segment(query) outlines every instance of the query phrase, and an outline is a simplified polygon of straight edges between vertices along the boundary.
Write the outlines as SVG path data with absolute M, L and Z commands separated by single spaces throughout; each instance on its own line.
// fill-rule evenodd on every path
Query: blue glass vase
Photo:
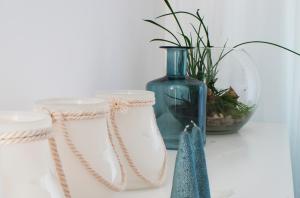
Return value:
M 179 142 L 179 135 L 191 121 L 195 122 L 205 134 L 206 128 L 206 101 L 207 89 L 205 83 L 187 76 L 188 51 L 193 49 L 182 47 L 174 47 L 168 46 L 166 47 L 161 47 L 167 49 L 167 74 L 163 77 L 152 81 L 147 84 L 146 89 L 155 92 L 156 102 L 154 108 L 158 126 L 165 142 L 167 149 L 177 150 Z

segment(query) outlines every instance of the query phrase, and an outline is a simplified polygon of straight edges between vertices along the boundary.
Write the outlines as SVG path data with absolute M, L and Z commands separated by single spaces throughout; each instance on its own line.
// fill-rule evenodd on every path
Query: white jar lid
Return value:
M 52 126 L 52 121 L 50 115 L 44 114 L 46 113 L 31 112 L 27 112 L 7 111 L 0 111 L 0 133 L 14 132 L 19 131 L 33 130 L 42 129 L 50 129 Z
M 95 95 L 99 98 L 103 99 L 107 99 L 109 100 L 113 98 L 130 101 L 133 100 L 150 101 L 154 101 L 155 99 L 155 97 L 154 92 L 150 91 L 142 90 L 115 90 L 113 91 L 100 91 Z
M 108 112 L 109 110 L 109 104 L 107 101 L 99 99 L 100 98 L 50 98 L 52 99 L 47 99 L 41 100 L 36 102 L 36 107 L 39 109 L 43 109 L 47 110 L 51 112 L 103 112 Z
M 26 143 L 33 142 L 48 139 L 51 132 L 52 122 L 50 115 L 42 113 L 32 112 L 27 112 L 5 111 L 0 111 L 0 143 L 5 145 L 9 144 Z

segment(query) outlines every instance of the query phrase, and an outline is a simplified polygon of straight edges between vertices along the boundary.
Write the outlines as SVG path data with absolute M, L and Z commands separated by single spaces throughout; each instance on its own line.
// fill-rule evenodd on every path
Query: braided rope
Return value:
M 114 144 L 112 142 L 112 135 L 108 129 L 109 140 L 112 146 L 120 167 L 121 173 L 121 183 L 118 185 L 116 185 L 107 180 L 96 171 L 89 162 L 79 150 L 73 142 L 71 138 L 68 130 L 65 124 L 66 121 L 77 120 L 84 120 L 95 119 L 101 116 L 103 116 L 107 114 L 107 112 L 94 112 L 72 113 L 59 113 L 53 112 L 52 115 L 54 121 L 58 121 L 57 125 L 60 129 L 63 135 L 65 142 L 71 151 L 80 163 L 86 170 L 89 174 L 95 178 L 98 182 L 104 185 L 108 188 L 114 191 L 120 191 L 124 190 L 125 185 L 126 181 L 126 177 L 125 173 L 124 168 L 120 160 L 120 158 L 116 151 Z
M 129 166 L 136 175 L 141 179 L 152 186 L 156 187 L 161 185 L 166 171 L 167 163 L 167 152 L 165 148 L 164 151 L 164 159 L 159 175 L 158 180 L 154 181 L 146 177 L 139 169 L 131 156 L 127 147 L 124 142 L 122 137 L 119 131 L 119 128 L 116 119 L 116 113 L 120 111 L 124 111 L 131 107 L 151 106 L 155 103 L 154 100 L 149 100 L 145 101 L 141 100 L 136 100 L 124 101 L 117 99 L 113 99 L 111 102 L 111 107 L 110 120 L 117 139 L 124 156 L 125 157 L 127 161 Z M 164 145 L 162 137 L 161 141 Z
M 60 184 L 63 190 L 63 192 L 65 196 L 65 198 L 71 198 L 71 194 L 69 188 L 66 178 L 65 174 L 64 173 L 63 168 L 59 154 L 57 147 L 57 146 L 56 142 L 54 138 L 49 138 L 48 142 L 49 144 L 50 149 L 52 156 L 52 158 L 55 164 L 56 173 L 57 173 Z
M 59 178 L 60 183 L 64 192 L 65 198 L 71 198 L 70 192 L 65 178 L 64 171 L 63 173 L 61 162 L 58 153 L 56 143 L 53 137 L 50 136 L 51 132 L 51 130 L 47 128 L 42 128 L 44 129 L 40 129 L 25 131 L 20 131 L 5 133 L 1 133 L 0 138 L 0 144 L 10 144 L 25 143 L 34 142 L 47 139 L 48 141 L 52 157 L 55 163 L 55 167 Z
M 53 122 L 55 122 L 62 119 L 62 117 L 64 121 L 68 121 L 85 120 L 94 119 L 105 116 L 108 112 L 53 112 L 52 114 L 51 112 Z
M 42 128 L 44 129 L 39 129 L 23 131 L 10 132 L 4 133 L 0 133 L 0 144 L 4 144 L 5 145 L 9 144 L 26 143 L 38 141 L 48 139 L 50 135 L 51 131 L 51 130 L 47 128 Z

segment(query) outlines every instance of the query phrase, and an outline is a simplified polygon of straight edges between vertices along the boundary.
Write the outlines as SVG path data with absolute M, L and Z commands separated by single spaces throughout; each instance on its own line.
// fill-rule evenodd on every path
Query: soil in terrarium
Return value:
M 234 133 L 238 131 L 250 118 L 254 110 L 254 106 L 249 106 L 239 101 L 239 96 L 232 87 L 219 91 L 213 86 L 208 89 L 207 98 L 207 134 L 221 134 Z

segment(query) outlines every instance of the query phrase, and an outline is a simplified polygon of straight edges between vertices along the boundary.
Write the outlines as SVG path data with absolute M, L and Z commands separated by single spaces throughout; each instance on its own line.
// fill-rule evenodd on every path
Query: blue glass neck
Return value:
M 185 78 L 187 74 L 187 60 L 188 48 L 172 47 L 171 48 L 167 48 L 167 77 L 175 79 L 180 78 Z

